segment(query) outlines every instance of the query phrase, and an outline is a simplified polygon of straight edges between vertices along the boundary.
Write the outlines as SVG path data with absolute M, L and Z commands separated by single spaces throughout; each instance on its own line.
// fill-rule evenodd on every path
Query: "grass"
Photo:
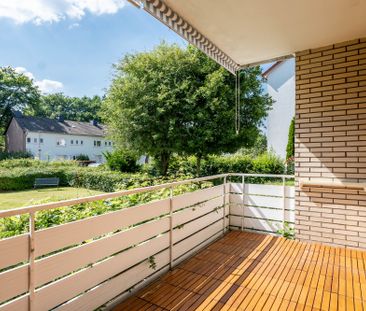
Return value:
M 68 199 L 79 198 L 99 194 L 103 192 L 99 191 L 81 188 L 65 187 L 53 188 L 42 188 L 23 191 L 0 192 L 0 210 L 10 209 L 48 202 L 52 202 L 64 200 Z

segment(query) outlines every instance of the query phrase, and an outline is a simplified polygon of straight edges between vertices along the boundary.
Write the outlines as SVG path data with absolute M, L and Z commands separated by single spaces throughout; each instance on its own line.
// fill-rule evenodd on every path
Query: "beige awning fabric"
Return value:
M 240 68 L 285 58 L 298 51 L 326 46 L 332 44 L 359 38 L 366 37 L 366 0 L 222 0 L 141 0 L 145 10 L 158 19 L 191 43 L 195 45 L 230 71 L 234 72 Z

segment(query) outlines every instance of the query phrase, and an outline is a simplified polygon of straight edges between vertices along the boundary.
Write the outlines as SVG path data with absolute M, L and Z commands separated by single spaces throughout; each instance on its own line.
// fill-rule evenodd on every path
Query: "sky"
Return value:
M 174 43 L 184 46 L 186 42 L 172 31 L 145 12 L 134 7 L 125 0 L 0 0 L 0 66 L 11 66 L 33 79 L 43 93 L 49 93 L 62 92 L 70 96 L 84 96 L 103 95 L 110 84 L 113 72 L 112 66 L 127 53 L 132 53 L 150 50 L 161 42 Z
M 163 41 L 185 45 L 185 41 L 173 32 L 142 10 L 136 8 L 123 0 L 0 0 L 0 66 L 11 66 L 33 79 L 43 93 L 62 92 L 70 96 L 84 96 L 103 95 L 111 80 L 113 72 L 112 66 L 127 53 L 131 53 L 149 50 Z

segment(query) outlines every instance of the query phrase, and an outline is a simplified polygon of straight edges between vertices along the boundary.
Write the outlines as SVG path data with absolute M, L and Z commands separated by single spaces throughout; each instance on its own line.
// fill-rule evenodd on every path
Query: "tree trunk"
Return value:
M 170 157 L 170 152 L 164 152 L 160 153 L 160 173 L 162 176 L 166 176 L 169 167 Z

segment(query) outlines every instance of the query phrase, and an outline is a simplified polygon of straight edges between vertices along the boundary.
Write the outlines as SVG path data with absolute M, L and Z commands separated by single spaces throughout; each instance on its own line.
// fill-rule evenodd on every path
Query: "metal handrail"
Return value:
M 2 218 L 34 212 L 62 207 L 70 206 L 82 203 L 92 202 L 96 201 L 109 199 L 129 195 L 157 190 L 166 188 L 175 187 L 186 184 L 191 183 L 205 181 L 222 178 L 228 176 L 228 174 L 220 174 L 216 175 L 185 180 L 151 186 L 119 191 L 110 193 L 102 194 L 76 199 L 65 200 L 61 201 L 41 204 L 24 207 L 8 210 L 0 211 L 0 218 Z
M 259 177 L 268 178 L 266 177 L 279 178 L 295 178 L 291 175 L 260 174 L 233 173 L 228 173 L 224 174 L 221 174 L 178 181 L 151 186 L 119 191 L 115 192 L 102 194 L 75 199 L 66 200 L 55 202 L 41 204 L 24 207 L 8 210 L 0 211 L 0 218 L 2 218 L 34 212 L 62 207 L 70 206 L 78 204 L 103 200 L 135 194 L 141 193 L 168 188 L 173 188 L 182 185 L 197 182 L 207 181 L 232 176 Z

